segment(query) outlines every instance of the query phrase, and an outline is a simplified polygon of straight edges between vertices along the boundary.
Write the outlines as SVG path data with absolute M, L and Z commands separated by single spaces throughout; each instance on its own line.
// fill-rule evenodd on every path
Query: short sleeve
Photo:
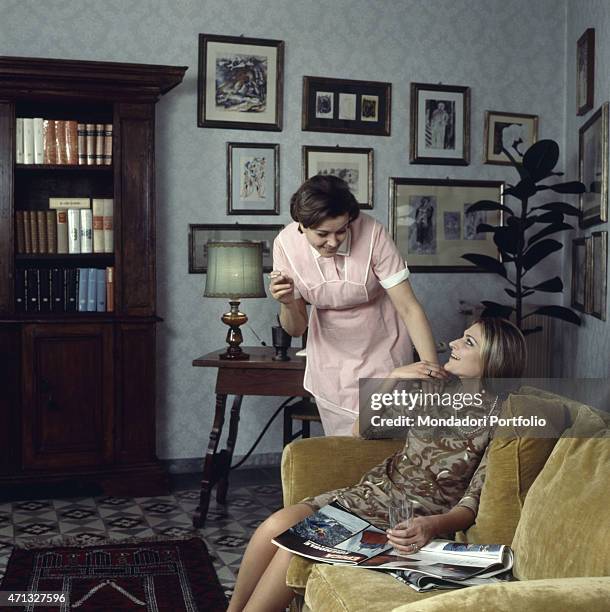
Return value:
M 480 497 L 486 474 L 487 462 L 488 454 L 490 445 L 488 445 L 479 464 L 472 477 L 468 487 L 460 501 L 455 506 L 463 506 L 468 508 L 477 516 Z
M 275 239 L 273 245 L 273 270 L 278 271 L 285 272 L 294 279 L 294 273 L 291 265 L 281 244 L 278 235 Z M 298 299 L 302 297 L 295 284 L 294 293 L 295 299 Z
M 373 271 L 382 286 L 386 290 L 402 282 L 408 278 L 410 273 L 406 263 L 386 229 L 382 226 L 378 225 L 372 251 L 371 263 Z

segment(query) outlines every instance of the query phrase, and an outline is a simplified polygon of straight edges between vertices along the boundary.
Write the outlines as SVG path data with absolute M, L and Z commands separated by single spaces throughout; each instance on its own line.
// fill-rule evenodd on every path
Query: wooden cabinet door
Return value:
M 23 469 L 70 468 L 92 466 L 111 462 L 113 458 L 113 329 L 111 324 L 34 324 L 24 325 L 22 364 L 23 380 L 23 419 L 22 424 Z

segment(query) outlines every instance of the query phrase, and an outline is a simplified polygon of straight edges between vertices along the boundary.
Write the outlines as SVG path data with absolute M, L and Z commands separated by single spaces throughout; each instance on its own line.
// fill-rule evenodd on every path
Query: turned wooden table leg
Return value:
M 226 504 L 226 498 L 228 490 L 228 480 L 238 431 L 238 427 L 240 415 L 240 410 L 243 396 L 235 396 L 233 402 L 230 415 L 229 429 L 227 441 L 227 449 L 221 452 L 228 454 L 225 458 L 227 465 L 225 470 L 217 486 L 216 498 L 218 503 Z
M 204 462 L 203 473 L 201 483 L 199 506 L 195 510 L 193 521 L 194 527 L 199 528 L 204 527 L 209 505 L 212 486 L 217 482 L 219 477 L 216 471 L 218 469 L 217 450 L 225 418 L 225 411 L 227 398 L 227 394 L 217 394 L 216 399 L 215 415 Z

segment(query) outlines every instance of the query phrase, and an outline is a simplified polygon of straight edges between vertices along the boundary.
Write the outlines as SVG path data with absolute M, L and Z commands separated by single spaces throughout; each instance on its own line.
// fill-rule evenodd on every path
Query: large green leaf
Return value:
M 470 205 L 466 211 L 468 213 L 482 211 L 501 211 L 514 216 L 514 212 L 508 207 L 497 202 L 488 200 L 480 200 Z
M 562 292 L 564 287 L 563 288 L 563 283 L 560 277 L 557 276 L 538 284 L 532 287 L 533 290 L 554 293 Z
M 501 304 L 491 301 L 482 301 L 483 306 L 485 307 L 482 313 L 481 317 L 494 317 L 509 318 L 511 314 L 514 310 L 514 307 Z
M 534 207 L 530 210 L 535 210 L 539 209 L 560 212 L 565 215 L 574 216 L 580 216 L 580 210 L 576 207 L 567 203 L 561 202 L 551 202 L 540 206 Z
M 506 270 L 503 264 L 498 260 L 488 256 L 479 254 L 466 254 L 461 257 L 488 272 L 496 273 L 506 278 L 507 274 Z
M 529 238 L 528 242 L 528 246 L 530 246 L 539 240 L 547 236 L 556 232 L 563 231 L 570 229 L 574 229 L 574 227 L 566 223 L 558 223 L 549 225 L 540 231 Z
M 524 336 L 527 336 L 542 331 L 543 327 L 541 326 L 537 326 L 535 327 L 521 330 Z
M 479 223 L 476 229 L 477 233 L 488 233 L 495 232 L 498 228 L 498 227 L 488 224 L 484 223 Z
M 537 190 L 535 182 L 530 178 L 528 177 L 523 179 L 517 184 L 504 190 L 504 194 L 513 196 L 521 200 L 525 200 L 531 197 L 536 194 Z
M 522 238 L 522 234 L 517 227 L 513 225 L 514 226 L 499 227 L 494 234 L 494 242 L 499 249 L 503 252 L 513 254 L 517 253 L 519 245 L 519 238 Z
M 581 325 L 581 318 L 574 312 L 570 309 L 562 306 L 549 305 L 540 307 L 524 316 L 523 319 L 525 319 L 532 315 L 537 314 L 557 318 L 576 325 Z
M 526 271 L 529 270 L 550 254 L 563 248 L 563 245 L 558 241 L 551 239 L 545 239 L 531 246 L 526 252 L 522 260 L 523 266 Z
M 539 140 L 530 147 L 523 156 L 522 162 L 524 167 L 528 172 L 533 182 L 536 182 L 549 176 L 553 170 L 559 158 L 559 146 L 554 140 Z
M 568 194 L 580 194 L 585 192 L 586 188 L 584 184 L 578 181 L 572 181 L 570 182 L 560 183 L 552 185 L 541 185 L 537 187 L 537 191 L 540 191 L 549 189 L 557 193 Z
M 559 223 L 563 221 L 564 217 L 563 213 L 556 211 L 549 211 L 544 213 L 537 215 L 533 218 L 536 223 Z

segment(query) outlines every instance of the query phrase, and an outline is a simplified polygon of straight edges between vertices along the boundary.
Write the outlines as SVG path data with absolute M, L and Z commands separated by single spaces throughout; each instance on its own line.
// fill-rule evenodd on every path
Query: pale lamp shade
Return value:
M 262 260 L 263 246 L 261 242 L 251 241 L 246 242 L 210 241 L 207 245 L 207 273 L 204 297 L 218 297 L 235 299 L 248 298 L 259 298 L 266 297 L 263 279 L 263 269 Z

